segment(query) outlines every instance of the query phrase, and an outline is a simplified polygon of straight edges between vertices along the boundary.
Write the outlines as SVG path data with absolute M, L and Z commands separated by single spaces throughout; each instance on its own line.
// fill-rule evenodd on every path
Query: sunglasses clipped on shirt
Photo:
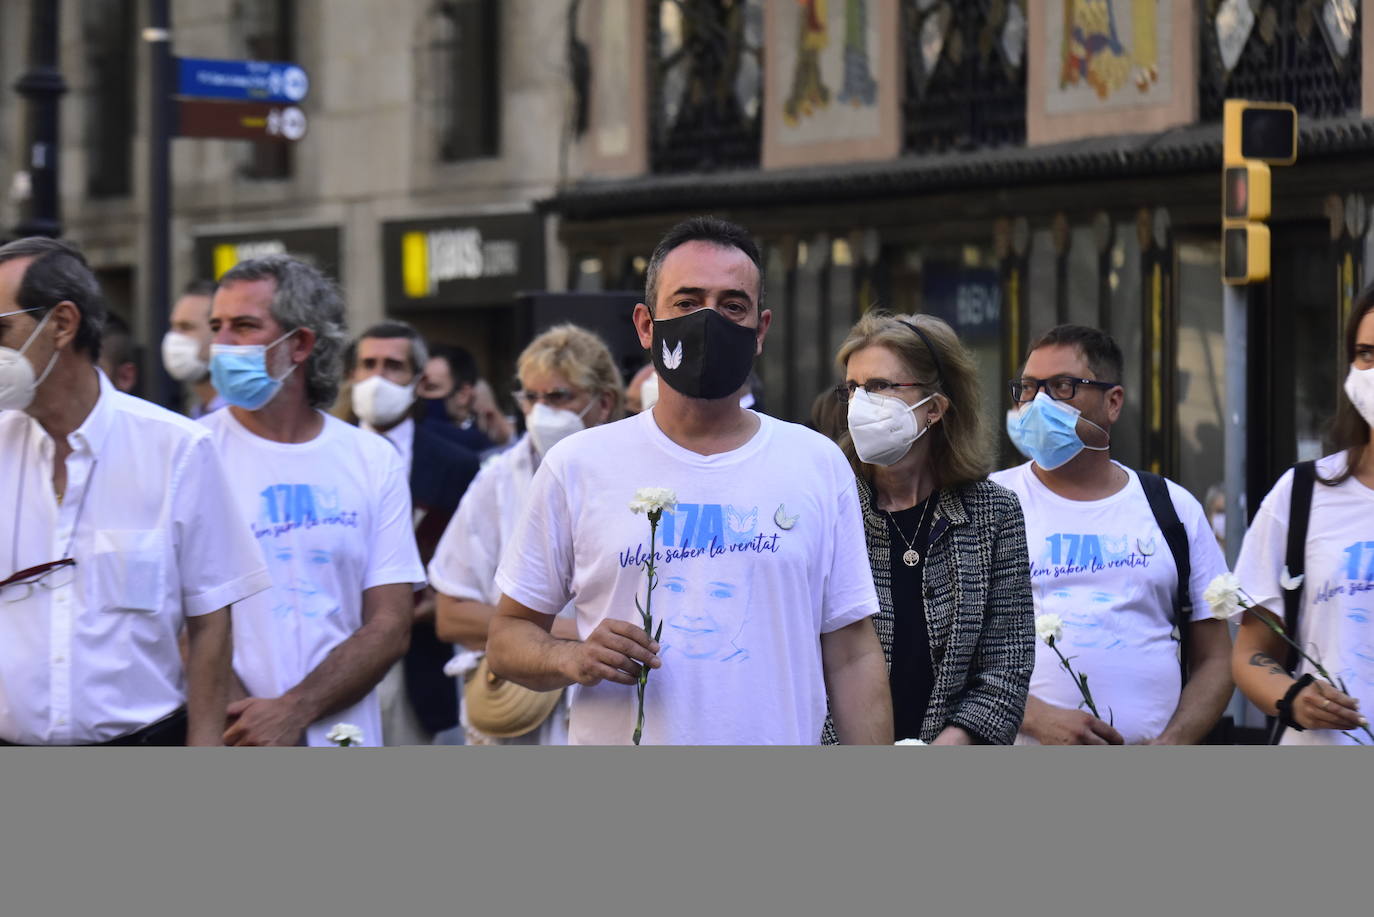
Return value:
M 31 596 L 35 588 L 40 586 L 50 590 L 61 588 L 70 584 L 75 578 L 76 559 L 65 558 L 60 560 L 51 561 L 18 571 L 0 582 L 0 599 L 9 604 L 25 600 Z

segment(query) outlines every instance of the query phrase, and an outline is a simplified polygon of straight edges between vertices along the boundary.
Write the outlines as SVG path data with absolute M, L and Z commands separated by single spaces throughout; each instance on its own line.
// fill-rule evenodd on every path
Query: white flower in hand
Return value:
M 1289 592 L 1296 590 L 1301 587 L 1306 574 L 1300 574 L 1295 577 L 1291 576 L 1289 569 L 1285 564 L 1279 582 L 1282 589 Z
M 1038 616 L 1035 620 L 1035 629 L 1037 637 L 1051 646 L 1056 642 L 1062 639 L 1063 633 L 1062 620 L 1058 614 L 1049 613 Z
M 652 515 L 659 514 L 665 510 L 672 511 L 676 505 L 676 497 L 673 490 L 665 488 L 646 487 L 637 489 L 634 500 L 629 504 L 631 512 Z
M 352 724 L 340 722 L 333 726 L 325 738 L 341 747 L 358 746 L 363 740 L 363 733 L 359 727 Z
M 1228 620 L 1243 610 L 1240 599 L 1241 584 L 1236 576 L 1229 571 L 1215 577 L 1204 592 L 1204 597 L 1211 609 L 1213 617 L 1220 620 Z
M 918 745 L 923 746 L 928 744 L 918 738 L 909 738 L 897 741 L 893 745 L 900 746 L 913 746 Z

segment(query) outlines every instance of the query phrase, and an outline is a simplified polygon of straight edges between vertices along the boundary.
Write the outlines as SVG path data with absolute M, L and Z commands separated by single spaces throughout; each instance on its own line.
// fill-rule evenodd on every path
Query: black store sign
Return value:
M 450 218 L 384 223 L 383 230 L 385 289 L 389 309 L 485 306 L 511 303 L 519 293 L 542 290 L 546 286 L 543 221 L 536 213 L 462 218 Z
M 337 227 L 288 230 L 197 236 L 195 243 L 195 258 L 197 277 L 217 280 L 238 262 L 273 254 L 289 254 L 313 265 L 335 280 L 340 280 L 341 251 L 340 231 Z

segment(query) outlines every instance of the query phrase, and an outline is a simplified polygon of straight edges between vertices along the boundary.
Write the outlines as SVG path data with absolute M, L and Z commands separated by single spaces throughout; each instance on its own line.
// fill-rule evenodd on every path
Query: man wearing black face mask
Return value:
M 818 744 L 828 697 L 842 743 L 885 744 L 892 742 L 891 707 L 883 655 L 869 618 L 877 609 L 852 473 L 837 447 L 815 432 L 741 408 L 740 399 L 773 317 L 763 306 L 758 247 L 741 227 L 708 217 L 679 223 L 658 245 L 647 269 L 646 302 L 635 306 L 634 320 L 642 345 L 649 348 L 661 386 L 653 410 L 572 436 L 549 451 L 531 485 L 528 507 L 495 578 L 503 594 L 488 635 L 488 661 L 492 672 L 540 691 L 580 684 L 571 707 L 570 744 L 627 744 L 637 724 L 637 676 L 644 665 L 655 670 L 645 692 L 644 741 L 649 744 Z M 644 559 L 652 552 L 674 609 L 658 641 L 635 623 L 645 589 Z M 648 487 L 673 490 L 677 506 L 663 513 L 651 548 L 648 523 L 628 508 L 638 489 Z M 558 640 L 549 633 L 555 616 L 570 600 L 576 604 L 579 640 Z

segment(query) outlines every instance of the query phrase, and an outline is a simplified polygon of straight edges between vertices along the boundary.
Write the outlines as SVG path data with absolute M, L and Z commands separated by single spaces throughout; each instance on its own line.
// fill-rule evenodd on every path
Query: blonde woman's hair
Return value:
M 599 396 L 609 394 L 612 400 L 607 422 L 624 418 L 624 393 L 622 379 L 608 348 L 596 334 L 570 323 L 564 323 L 550 328 L 536 337 L 519 356 L 517 363 L 517 375 L 523 378 L 527 371 L 553 372 L 563 376 L 573 386 Z
M 930 440 L 930 463 L 939 488 L 953 487 L 985 479 L 992 467 L 992 449 L 980 414 L 981 396 L 975 361 L 946 321 L 927 315 L 895 315 L 871 311 L 859 319 L 838 351 L 837 362 L 842 372 L 853 354 L 870 346 L 882 346 L 894 354 L 923 387 L 923 395 L 942 394 L 946 410 L 925 436 Z M 871 482 L 873 470 L 859 459 L 847 428 L 838 441 L 856 473 Z M 938 363 L 925 341 L 906 324 L 917 326 L 937 352 Z

